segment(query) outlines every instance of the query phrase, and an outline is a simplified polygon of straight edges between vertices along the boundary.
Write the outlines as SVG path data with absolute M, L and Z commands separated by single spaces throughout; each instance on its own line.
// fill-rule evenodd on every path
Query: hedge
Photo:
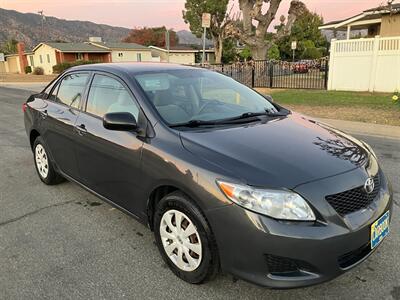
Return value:
M 70 68 L 75 66 L 89 64 L 101 63 L 98 61 L 76 61 L 74 62 L 65 62 L 57 64 L 53 66 L 53 73 L 57 74 L 61 73 Z

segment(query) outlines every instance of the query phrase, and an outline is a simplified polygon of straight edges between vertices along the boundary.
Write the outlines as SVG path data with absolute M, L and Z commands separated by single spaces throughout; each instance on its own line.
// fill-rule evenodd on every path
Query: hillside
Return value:
M 31 48 L 43 40 L 50 41 L 61 41 L 74 42 L 87 41 L 89 36 L 98 36 L 107 41 L 118 41 L 127 36 L 130 30 L 128 28 L 116 27 L 85 21 L 72 21 L 46 16 L 44 23 L 43 37 L 42 38 L 41 18 L 38 14 L 26 13 L 22 13 L 12 10 L 0 9 L 0 43 L 12 38 L 26 43 L 27 48 Z

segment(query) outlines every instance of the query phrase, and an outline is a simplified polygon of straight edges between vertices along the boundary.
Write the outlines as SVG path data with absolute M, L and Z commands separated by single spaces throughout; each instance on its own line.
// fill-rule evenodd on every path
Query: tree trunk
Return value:
M 267 59 L 267 54 L 270 47 L 267 43 L 267 45 L 263 44 L 259 44 L 255 45 L 251 45 L 250 47 L 252 55 L 253 60 L 263 60 Z
M 216 37 L 214 41 L 215 58 L 215 62 L 216 64 L 220 64 L 221 63 L 222 55 L 223 45 L 223 41 L 222 37 Z

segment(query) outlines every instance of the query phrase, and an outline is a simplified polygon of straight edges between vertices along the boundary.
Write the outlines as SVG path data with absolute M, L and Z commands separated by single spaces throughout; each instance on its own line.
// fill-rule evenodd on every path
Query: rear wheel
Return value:
M 34 161 L 37 172 L 41 181 L 48 185 L 53 185 L 61 182 L 65 179 L 55 171 L 53 163 L 49 158 L 47 149 L 40 136 L 35 139 L 33 147 Z
M 204 216 L 197 206 L 193 204 L 187 196 L 180 192 L 175 192 L 166 196 L 158 203 L 154 220 L 154 232 L 157 245 L 164 260 L 173 272 L 180 278 L 190 283 L 198 284 L 210 280 L 217 274 L 219 266 L 219 259 L 214 237 L 208 224 Z

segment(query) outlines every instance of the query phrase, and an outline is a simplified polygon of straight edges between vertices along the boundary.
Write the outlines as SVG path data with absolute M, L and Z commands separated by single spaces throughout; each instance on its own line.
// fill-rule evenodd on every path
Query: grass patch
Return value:
M 284 106 L 294 110 L 311 116 L 318 117 L 347 120 L 381 124 L 394 125 L 400 126 L 400 106 L 393 103 L 391 98 L 393 94 L 381 93 L 353 92 L 332 91 L 310 90 L 271 90 L 270 93 L 276 102 Z

